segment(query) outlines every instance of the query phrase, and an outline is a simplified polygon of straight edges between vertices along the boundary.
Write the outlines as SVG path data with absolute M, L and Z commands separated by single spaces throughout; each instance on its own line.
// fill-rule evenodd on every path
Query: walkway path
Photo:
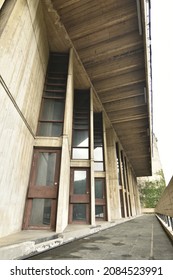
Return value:
M 48 251 L 36 256 L 29 258 L 32 259 L 56 260 L 61 259 L 61 260 L 66 259 L 79 259 L 92 260 L 97 259 L 108 260 L 147 260 L 151 259 L 160 260 L 173 260 L 173 247 L 171 242 L 165 233 L 157 219 L 154 215 L 145 215 L 129 221 L 111 228 L 72 242 Z

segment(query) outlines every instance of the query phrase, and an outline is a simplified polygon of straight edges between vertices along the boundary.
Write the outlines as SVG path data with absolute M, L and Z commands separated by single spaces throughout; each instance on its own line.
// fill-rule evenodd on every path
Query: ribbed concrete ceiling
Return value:
M 134 169 L 137 176 L 144 176 L 151 175 L 150 119 L 149 106 L 148 102 L 149 98 L 147 78 L 146 59 L 146 45 L 145 34 L 144 11 L 143 1 L 129 0 L 54 0 L 44 0 L 44 10 L 50 47 L 54 51 L 67 51 L 72 43 L 79 57 L 110 120 Z M 82 72 L 82 67 L 76 66 L 77 72 L 75 82 L 76 86 L 85 85 L 87 84 L 86 74 Z M 64 33 L 64 26 L 68 34 Z M 139 7 L 136 2 L 141 4 Z

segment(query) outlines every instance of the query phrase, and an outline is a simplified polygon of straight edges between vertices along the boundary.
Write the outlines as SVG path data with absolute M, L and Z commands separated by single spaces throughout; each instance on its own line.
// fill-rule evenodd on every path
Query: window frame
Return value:
M 96 113 L 95 111 L 94 116 L 94 150 L 95 150 L 95 142 L 96 136 L 97 138 L 99 134 L 100 136 L 100 140 L 99 138 L 100 144 L 99 146 L 96 146 L 96 148 L 99 147 L 103 148 L 102 149 L 102 158 L 104 159 L 100 160 L 97 160 L 95 157 L 95 151 L 94 153 L 94 171 L 103 172 L 105 171 L 105 160 L 104 149 L 104 145 L 103 128 L 103 117 L 102 112 L 98 112 Z M 103 167 L 104 168 L 100 169 L 95 168 L 95 167 L 97 163 L 103 165 Z M 96 118 L 99 118 L 99 120 L 95 121 Z M 97 125 L 97 127 L 96 127 L 96 123 L 100 125 Z
M 74 97 L 73 114 L 73 118 L 72 137 L 72 147 L 71 158 L 75 160 L 89 160 L 90 158 L 90 90 L 76 90 L 74 93 Z M 74 140 L 75 135 L 75 131 L 86 132 L 88 133 L 88 146 L 80 146 L 74 145 L 75 139 Z M 81 106 L 79 109 L 79 104 L 76 104 L 76 100 L 79 103 L 79 99 L 80 100 L 78 97 L 81 93 L 81 97 L 82 99 L 82 94 L 86 94 L 88 101 L 87 99 L 88 104 L 86 106 L 82 107 L 82 103 L 81 101 Z M 78 151 L 82 150 L 82 149 L 87 151 L 87 156 L 85 157 L 79 156 L 74 156 L 74 150 L 78 150 Z

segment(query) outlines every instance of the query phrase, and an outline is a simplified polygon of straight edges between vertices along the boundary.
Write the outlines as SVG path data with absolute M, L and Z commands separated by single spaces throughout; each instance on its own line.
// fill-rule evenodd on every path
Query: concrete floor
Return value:
M 53 249 L 27 259 L 44 260 L 59 260 L 69 259 L 102 260 L 153 260 L 173 260 L 173 247 L 171 242 L 157 219 L 154 215 L 145 215 L 127 222 L 99 232 Z

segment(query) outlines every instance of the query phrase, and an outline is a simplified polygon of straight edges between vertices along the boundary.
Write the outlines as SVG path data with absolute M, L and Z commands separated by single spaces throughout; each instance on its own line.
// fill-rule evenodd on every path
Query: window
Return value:
M 67 73 L 68 59 L 68 55 L 59 55 L 53 52 L 50 56 L 47 73 L 44 89 L 41 109 L 38 126 L 37 135 L 41 136 L 54 137 L 58 137 L 62 135 L 63 131 L 64 112 L 65 108 L 66 85 L 67 81 Z
M 117 165 L 118 179 L 119 185 L 122 186 L 122 179 L 121 172 L 120 159 L 119 146 L 117 142 L 116 145 L 116 151 Z
M 121 151 L 121 165 L 123 177 L 124 188 L 126 191 L 126 186 L 127 188 L 126 183 L 126 176 L 125 172 L 124 159 L 123 151 Z
M 75 159 L 89 159 L 89 138 L 90 118 L 90 95 L 89 91 L 75 91 L 74 100 L 74 105 L 73 126 L 73 133 L 72 154 L 72 158 Z
M 1 18 L 0 25 L 0 35 L 1 35 L 9 19 L 15 5 L 17 0 L 2 0 L 0 4 L 0 20 Z
M 102 117 L 102 113 L 94 113 L 94 167 L 95 171 L 104 171 L 104 159 L 103 142 L 103 126 Z

